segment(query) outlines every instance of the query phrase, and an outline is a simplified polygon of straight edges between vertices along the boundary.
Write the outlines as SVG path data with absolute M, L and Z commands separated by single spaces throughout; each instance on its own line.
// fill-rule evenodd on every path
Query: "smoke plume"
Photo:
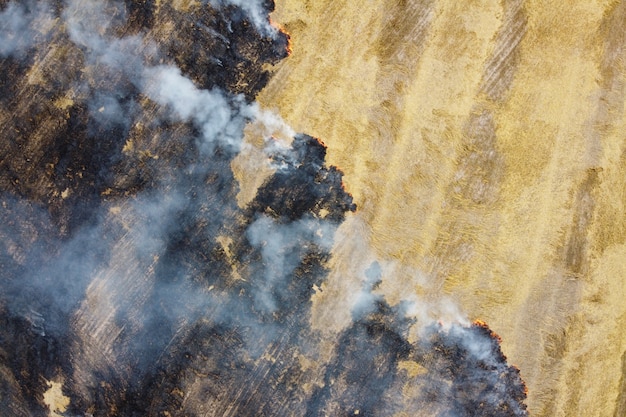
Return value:
M 45 2 L 25 1 L 23 2 L 10 2 L 0 13 L 0 39 L 2 39 L 0 46 L 0 57 L 16 56 L 20 58 L 25 58 L 31 48 L 38 43 L 45 39 L 47 29 L 53 25 L 52 19 L 54 18 L 50 6 Z

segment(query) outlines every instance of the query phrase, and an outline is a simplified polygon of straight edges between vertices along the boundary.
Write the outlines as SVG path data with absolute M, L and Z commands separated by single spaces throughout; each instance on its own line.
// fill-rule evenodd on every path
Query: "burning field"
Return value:
M 446 100 L 442 91 L 418 104 L 402 102 L 413 85 L 395 69 L 429 53 L 424 44 L 436 2 L 400 6 L 412 22 L 388 20 L 395 38 L 377 45 L 378 60 L 389 67 L 389 79 L 377 79 L 383 114 L 361 113 L 372 129 L 342 130 L 342 122 L 355 128 L 354 114 L 335 106 L 335 98 L 356 111 L 373 97 L 334 84 L 345 75 L 338 69 L 326 85 L 316 78 L 327 64 L 314 48 L 329 49 L 329 58 L 346 70 L 354 63 L 344 43 L 331 46 L 305 36 L 306 20 L 289 20 L 290 13 L 349 12 L 351 6 L 303 6 L 269 0 L 244 1 L 0 0 L 0 132 L 0 416 L 527 416 L 526 369 L 517 370 L 505 357 L 501 339 L 484 322 L 470 319 L 481 308 L 462 303 L 471 290 L 490 317 L 488 284 L 477 289 L 472 273 L 465 288 L 459 280 L 485 225 L 469 225 L 488 211 L 467 209 L 497 205 L 501 198 L 493 185 L 507 181 L 504 159 L 496 150 L 498 116 L 493 103 L 505 103 L 513 72 L 502 69 L 483 79 L 481 104 L 475 104 L 464 128 L 465 145 L 457 149 L 459 161 L 446 167 L 452 179 L 441 196 L 424 193 L 434 161 L 454 147 L 445 141 L 455 133 L 423 129 L 437 155 L 415 155 L 403 119 L 405 106 L 416 119 L 437 116 L 429 100 Z M 602 182 L 602 170 L 589 169 L 574 207 L 574 226 L 586 230 L 595 202 L 589 191 Z M 510 24 L 495 39 L 500 47 L 520 42 L 527 19 L 521 2 L 510 2 L 503 14 Z M 568 269 L 579 280 L 588 268 L 580 251 L 592 246 L 580 234 L 572 234 L 562 251 Z M 436 226 L 439 237 L 418 251 L 411 237 Z M 488 64 L 499 69 L 522 53 L 515 50 L 504 58 L 493 57 Z M 410 218 L 414 206 L 431 211 L 430 218 Z M 368 130 L 380 131 L 382 140 L 374 144 Z M 286 29 L 271 22 L 269 15 L 279 5 L 275 17 Z M 354 62 L 368 69 L 367 53 Z M 367 38 L 365 25 L 349 29 Z M 341 29 L 318 28 L 341 37 Z M 493 294 L 508 290 L 496 281 Z M 396 206 L 398 192 L 409 200 Z M 543 387 L 532 369 L 534 386 Z M 450 219 L 436 224 L 444 211 Z M 331 90 L 343 95 L 324 97 Z

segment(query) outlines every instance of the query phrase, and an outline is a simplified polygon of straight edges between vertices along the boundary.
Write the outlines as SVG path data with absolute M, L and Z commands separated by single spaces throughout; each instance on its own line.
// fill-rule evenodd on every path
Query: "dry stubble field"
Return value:
M 315 298 L 313 324 L 320 328 L 339 328 L 349 316 L 341 301 L 351 296 L 348 271 L 375 257 L 388 268 L 380 290 L 392 302 L 415 295 L 434 316 L 455 315 L 454 305 L 471 319 L 483 319 L 503 338 L 503 352 L 519 367 L 529 390 L 528 405 L 531 416 L 626 416 L 626 165 L 625 115 L 626 1 L 570 1 L 566 2 L 508 1 L 395 0 L 374 2 L 279 0 L 273 18 L 291 34 L 294 53 L 278 66 L 270 84 L 258 98 L 265 108 L 276 110 L 294 129 L 320 137 L 329 148 L 328 159 L 345 171 L 344 183 L 360 209 L 341 227 L 342 235 L 334 248 L 333 275 Z

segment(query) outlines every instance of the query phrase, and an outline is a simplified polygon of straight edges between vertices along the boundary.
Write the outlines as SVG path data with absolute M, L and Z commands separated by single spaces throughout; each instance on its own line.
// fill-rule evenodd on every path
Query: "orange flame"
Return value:
M 501 337 L 492 330 L 489 327 L 485 321 L 478 319 L 477 319 L 473 321 L 472 326 L 476 327 L 480 327 L 487 331 L 488 331 L 490 337 L 498 341 L 498 345 L 502 343 L 502 341 Z
M 271 15 L 269 18 L 269 22 L 271 26 L 275 28 L 281 33 L 285 35 L 287 43 L 285 47 L 285 51 L 288 57 L 291 55 L 293 50 L 292 47 L 291 37 L 290 35 L 282 25 L 272 20 Z
M 479 319 L 473 320 L 472 326 L 479 327 L 484 329 L 489 332 L 489 336 L 497 341 L 500 346 L 502 343 L 502 338 L 492 330 L 489 327 L 485 321 Z M 528 388 L 525 382 L 522 379 L 522 383 L 525 396 L 528 394 Z M 515 369 L 520 374 L 520 369 L 515 365 L 509 364 L 510 367 Z M 505 359 L 507 357 L 503 355 Z

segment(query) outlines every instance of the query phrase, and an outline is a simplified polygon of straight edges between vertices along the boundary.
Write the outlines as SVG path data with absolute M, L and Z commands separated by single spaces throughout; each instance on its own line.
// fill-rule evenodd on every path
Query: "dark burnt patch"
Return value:
M 124 0 L 125 6 L 128 11 L 128 31 L 135 33 L 137 32 L 149 30 L 153 28 L 155 21 L 156 5 L 155 0 Z
M 424 394 L 420 400 L 428 407 L 434 407 L 438 412 L 464 416 L 496 416 L 500 417 L 527 416 L 525 401 L 526 397 L 526 388 L 518 369 L 508 364 L 507 359 L 501 351 L 499 337 L 482 322 L 477 322 L 469 327 L 454 325 L 449 329 L 445 329 L 438 325 L 433 326 L 427 331 L 428 336 L 421 340 L 416 351 L 416 360 L 429 371 L 417 379 L 424 387 Z
M 184 12 L 175 9 L 166 2 L 161 5 L 156 25 L 162 27 L 175 26 L 177 30 L 162 35 L 158 28 L 154 31 L 159 43 L 168 56 L 172 58 L 179 68 L 202 88 L 209 89 L 217 87 L 224 89 L 234 94 L 242 94 L 251 102 L 256 95 L 269 81 L 270 73 L 264 66 L 276 64 L 288 55 L 289 37 L 284 31 L 278 31 L 275 38 L 260 34 L 240 8 L 233 6 L 225 6 L 219 9 L 215 9 L 207 5 Z M 265 2 L 268 13 L 273 9 L 273 2 Z
M 293 153 L 279 159 L 283 166 L 259 189 L 257 196 L 251 204 L 250 209 L 259 213 L 264 213 L 276 218 L 286 218 L 291 221 L 302 218 L 305 214 L 309 214 L 340 223 L 344 218 L 346 212 L 356 210 L 356 206 L 353 202 L 351 195 L 345 191 L 342 181 L 342 173 L 335 166 L 326 166 L 324 162 L 326 151 L 326 146 L 317 139 L 307 135 L 298 135 L 294 138 L 293 147 Z
M 311 417 L 324 415 L 347 416 L 361 415 L 370 416 L 391 415 L 393 404 L 389 404 L 386 397 L 388 391 L 396 388 L 397 380 L 400 376 L 397 369 L 399 361 L 408 359 L 413 349 L 402 333 L 401 329 L 408 330 L 408 322 L 399 318 L 397 311 L 381 300 L 375 303 L 374 311 L 356 321 L 342 333 L 337 344 L 335 357 L 328 367 L 324 379 L 324 385 L 313 394 L 309 402 L 306 415 Z

